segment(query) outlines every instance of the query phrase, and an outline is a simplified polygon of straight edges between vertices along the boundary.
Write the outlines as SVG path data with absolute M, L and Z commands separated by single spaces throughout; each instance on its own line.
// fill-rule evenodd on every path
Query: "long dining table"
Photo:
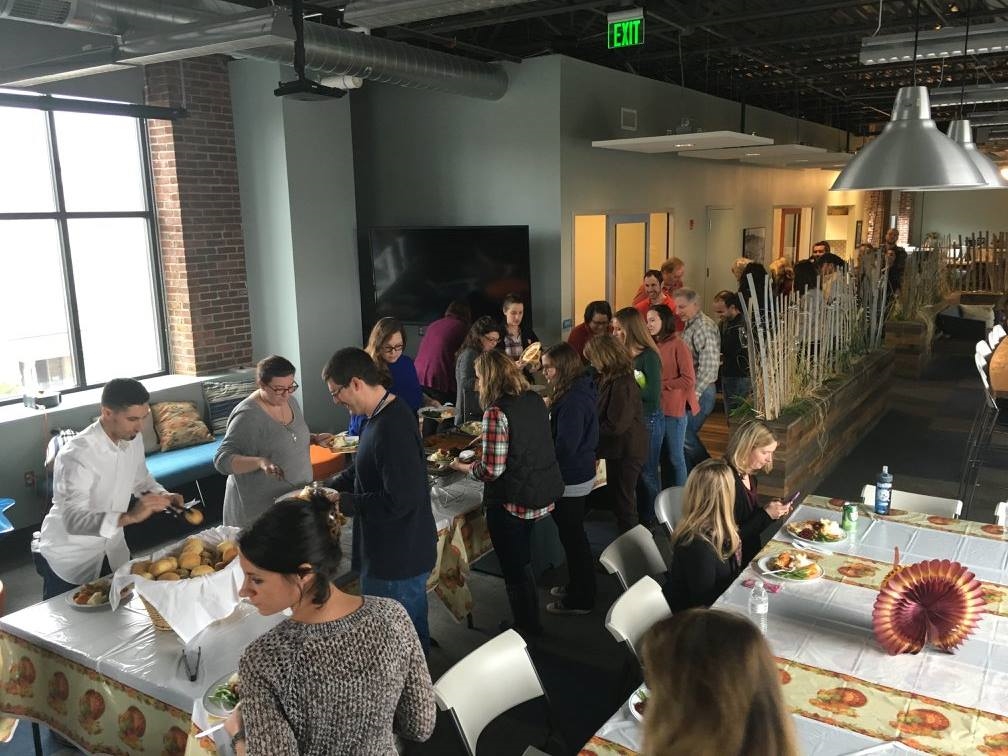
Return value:
M 895 510 L 889 517 L 879 517 L 862 508 L 855 532 L 823 553 L 809 553 L 824 571 L 821 579 L 801 583 L 781 581 L 782 590 L 771 594 L 765 635 L 777 662 L 785 702 L 791 710 L 802 753 L 829 756 L 870 750 L 872 754 L 918 752 L 934 754 L 1008 754 L 1008 542 L 1003 526 Z M 943 558 L 964 564 L 981 581 L 987 605 L 975 633 L 951 654 L 929 646 L 919 653 L 890 656 L 879 646 L 872 629 L 872 611 L 882 581 L 890 570 L 895 546 L 900 548 L 902 565 Z M 582 756 L 631 756 L 641 751 L 642 726 L 625 702 L 581 750 Z M 746 615 L 751 582 L 762 577 L 757 563 L 795 545 L 783 527 L 712 607 Z M 839 520 L 843 500 L 809 495 L 788 520 L 794 522 L 824 518 Z

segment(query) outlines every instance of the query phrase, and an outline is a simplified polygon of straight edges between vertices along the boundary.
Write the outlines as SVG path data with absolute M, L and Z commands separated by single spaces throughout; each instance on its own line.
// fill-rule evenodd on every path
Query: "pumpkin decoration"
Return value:
M 881 582 L 881 587 L 883 590 L 889 580 L 902 569 L 900 562 L 900 554 L 898 546 L 894 548 L 894 554 L 893 565 L 889 572 L 884 576 Z

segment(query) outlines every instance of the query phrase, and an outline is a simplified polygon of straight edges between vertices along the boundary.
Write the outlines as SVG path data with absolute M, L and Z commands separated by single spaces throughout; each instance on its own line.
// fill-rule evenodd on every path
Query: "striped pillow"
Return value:
M 203 388 L 211 432 L 216 436 L 224 434 L 230 414 L 238 403 L 247 397 L 258 387 L 254 379 L 234 381 L 204 381 Z

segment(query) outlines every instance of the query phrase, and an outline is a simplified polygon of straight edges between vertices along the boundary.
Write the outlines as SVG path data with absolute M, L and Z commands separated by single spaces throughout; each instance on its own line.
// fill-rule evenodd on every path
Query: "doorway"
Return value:
M 798 261 L 809 257 L 811 251 L 812 207 L 779 207 L 774 209 L 773 228 L 773 259 L 784 257 L 793 264 Z
M 573 317 L 575 324 L 579 322 L 586 306 L 590 301 L 603 300 L 612 303 L 614 310 L 630 305 L 642 281 L 644 272 L 651 268 L 657 268 L 672 255 L 672 241 L 673 215 L 668 212 L 649 213 L 589 214 L 574 216 L 573 252 Z
M 714 295 L 721 290 L 738 291 L 738 282 L 731 270 L 734 261 L 742 255 L 741 238 L 735 218 L 735 209 L 730 207 L 715 207 L 709 206 L 707 210 L 706 271 L 703 290 L 698 292 L 702 295 L 703 309 L 709 313 Z

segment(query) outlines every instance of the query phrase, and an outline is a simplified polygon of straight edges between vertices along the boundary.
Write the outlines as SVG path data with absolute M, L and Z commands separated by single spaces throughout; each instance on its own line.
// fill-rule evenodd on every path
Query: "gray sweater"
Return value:
M 309 448 L 309 430 L 297 401 L 291 397 L 289 401 L 294 416 L 291 425 L 284 426 L 269 416 L 256 400 L 254 393 L 239 403 L 229 417 L 225 437 L 215 456 L 214 465 L 219 472 L 228 476 L 225 493 L 223 523 L 227 525 L 247 527 L 270 507 L 277 497 L 292 491 L 295 487 L 311 481 L 312 475 Z M 238 476 L 231 471 L 231 459 L 234 455 L 264 457 L 284 470 L 285 480 L 277 480 L 259 469 Z
M 287 619 L 250 644 L 242 655 L 239 666 L 242 712 L 249 756 L 396 756 L 394 734 L 413 741 L 426 741 L 434 730 L 436 711 L 433 688 L 419 640 L 405 609 L 395 600 L 367 596 L 361 608 L 339 620 L 309 625 Z

